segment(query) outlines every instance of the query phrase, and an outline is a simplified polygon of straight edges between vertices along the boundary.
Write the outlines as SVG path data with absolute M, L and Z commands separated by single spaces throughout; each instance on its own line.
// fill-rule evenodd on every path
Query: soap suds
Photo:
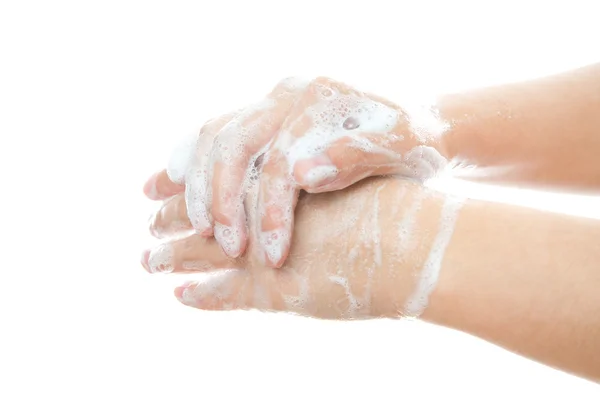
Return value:
M 422 204 L 425 194 L 422 190 L 416 193 L 411 205 L 406 211 L 398 225 L 398 242 L 399 240 L 398 248 L 399 256 L 403 257 L 407 252 L 411 251 L 415 243 L 412 240 L 414 231 L 414 227 L 418 213 L 421 209 Z
M 423 313 L 428 304 L 429 298 L 436 286 L 445 252 L 454 231 L 455 225 L 459 211 L 462 205 L 462 201 L 455 198 L 447 198 L 442 209 L 438 231 L 433 243 L 428 257 L 420 273 L 419 280 L 416 288 L 405 304 L 404 309 L 404 316 L 416 318 Z
M 289 243 L 290 239 L 288 233 L 288 229 L 284 228 L 280 228 L 268 231 L 261 231 L 259 234 L 259 239 L 261 244 L 265 251 L 267 256 L 271 263 L 276 264 L 280 261 L 283 256 L 284 249 Z
M 359 304 L 356 298 L 352 292 L 347 278 L 345 277 L 335 275 L 329 277 L 329 280 L 334 283 L 341 286 L 345 291 L 346 298 L 349 302 L 348 309 L 343 313 L 348 317 L 352 317 L 356 315 L 359 308 Z
M 166 243 L 156 247 L 152 249 L 149 255 L 148 262 L 148 266 L 151 273 L 170 273 L 175 269 L 174 262 L 174 254 L 173 249 L 170 243 Z
M 240 256 L 241 244 L 241 231 L 242 227 L 229 227 L 222 224 L 218 222 L 215 222 L 214 229 L 214 234 L 215 238 L 221 245 L 226 254 L 234 258 Z
M 185 184 L 185 178 L 192 160 L 194 157 L 198 140 L 202 135 L 196 133 L 185 136 L 179 144 L 174 148 L 171 156 L 169 159 L 167 169 L 167 174 L 170 180 L 178 184 Z
M 435 107 L 407 103 L 400 109 L 353 90 L 343 91 L 319 80 L 308 81 L 300 78 L 286 78 L 280 82 L 270 96 L 244 109 L 206 124 L 202 134 L 188 136 L 175 150 L 169 162 L 167 173 L 174 182 L 186 185 L 185 192 L 187 212 L 192 225 L 197 232 L 209 233 L 214 221 L 211 213 L 214 183 L 222 185 L 228 182 L 213 182 L 213 164 L 219 162 L 229 165 L 243 155 L 249 145 L 257 140 L 262 144 L 261 132 L 275 122 L 270 112 L 286 96 L 306 93 L 307 86 L 316 97 L 299 115 L 288 118 L 273 140 L 270 153 L 278 152 L 286 158 L 289 176 L 285 176 L 286 182 L 267 182 L 268 186 L 280 192 L 278 196 L 268 195 L 269 204 L 262 203 L 258 213 L 263 218 L 267 209 L 279 210 L 284 214 L 285 224 L 270 232 L 259 232 L 259 239 L 271 263 L 279 263 L 290 240 L 290 228 L 294 210 L 287 210 L 294 200 L 289 188 L 293 185 L 293 169 L 298 161 L 323 156 L 330 145 L 341 138 L 350 138 L 348 145 L 367 153 L 377 154 L 389 160 L 388 164 L 398 169 L 400 174 L 423 181 L 434 176 L 448 163 L 433 147 L 427 146 L 425 142 L 444 134 L 449 125 L 442 121 Z M 230 256 L 239 256 L 244 226 L 225 226 L 218 224 L 213 232 L 217 240 Z M 340 171 L 332 165 L 321 165 L 311 170 L 304 179 L 308 188 L 334 181 Z M 404 132 L 396 132 L 404 118 L 408 120 L 410 128 L 422 144 L 403 154 L 392 150 L 394 143 L 405 140 Z M 242 194 L 251 179 L 258 174 L 253 164 L 259 154 L 255 154 L 246 168 Z M 239 205 L 239 215 L 243 214 L 243 198 L 226 200 Z M 238 194 L 238 187 L 229 191 Z M 371 174 L 365 170 L 364 178 Z M 269 143 L 259 153 L 264 153 Z
M 338 93 L 332 89 L 323 86 L 321 93 L 325 93 L 317 103 L 307 107 L 302 115 L 298 119 L 308 116 L 312 122 L 311 127 L 301 136 L 294 139 L 291 132 L 281 132 L 275 145 L 287 158 L 291 174 L 297 161 L 311 158 L 323 152 L 333 142 L 344 137 L 357 137 L 361 134 L 390 133 L 397 123 L 400 116 L 399 112 L 383 104 L 362 96 Z M 298 121 L 290 121 L 291 125 Z M 288 126 L 288 130 L 294 127 Z M 323 91 L 327 89 L 327 94 Z
M 300 275 L 296 270 L 291 270 L 291 269 L 285 272 L 294 275 L 294 279 L 297 283 L 298 287 L 298 295 L 282 294 L 282 297 L 284 301 L 288 311 L 299 312 L 306 309 L 309 298 L 309 288 L 308 277 Z
M 327 182 L 336 177 L 339 173 L 338 169 L 332 166 L 321 165 L 310 169 L 304 176 L 304 185 L 311 187 Z
M 203 299 L 209 300 L 214 303 L 217 302 L 220 309 L 232 309 L 233 303 L 226 301 L 231 299 L 236 280 L 236 275 L 241 271 L 233 270 L 225 270 L 206 273 L 204 279 L 198 281 L 184 288 L 180 300 L 185 304 L 189 306 L 202 306 L 206 307 L 211 305 L 202 304 Z
M 429 99 L 422 99 L 416 102 L 414 98 L 412 101 L 401 102 L 400 105 L 407 116 L 412 132 L 423 141 L 436 140 L 444 134 L 451 128 L 450 124 L 441 118 L 439 111 L 435 105 L 435 100 Z

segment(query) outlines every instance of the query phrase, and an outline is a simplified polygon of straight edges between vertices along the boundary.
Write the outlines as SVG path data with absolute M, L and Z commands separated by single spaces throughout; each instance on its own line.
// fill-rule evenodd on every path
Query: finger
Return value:
M 212 148 L 210 169 L 212 173 L 211 181 L 212 191 L 212 205 L 211 210 L 214 221 L 214 235 L 227 255 L 236 258 L 244 252 L 247 242 L 246 218 L 243 205 L 245 189 L 251 176 L 256 175 L 254 161 L 276 133 L 280 127 L 291 105 L 292 96 L 280 96 L 277 100 L 269 98 L 262 102 L 245 110 L 234 118 L 223 127 L 216 138 Z
M 211 236 L 213 232 L 212 227 L 213 220 L 210 211 L 210 188 L 208 184 L 209 170 L 209 158 L 214 141 L 222 127 L 228 123 L 237 113 L 231 113 L 210 121 L 204 125 L 202 129 L 196 145 L 195 152 L 192 158 L 190 167 L 186 173 L 186 180 L 185 195 L 187 211 L 188 216 L 192 225 L 197 232 L 204 236 Z
M 292 179 L 290 172 L 290 160 L 301 158 L 304 152 L 296 153 L 291 144 L 302 140 L 305 133 L 314 127 L 314 116 L 308 111 L 324 99 L 331 97 L 335 91 L 328 86 L 330 82 L 317 79 L 309 84 L 295 99 L 282 125 L 279 133 L 270 144 L 263 158 L 263 164 L 260 176 L 256 211 L 258 215 L 255 222 L 255 230 L 257 234 L 265 264 L 277 268 L 283 264 L 289 252 L 293 227 L 293 219 L 294 209 L 298 199 L 299 189 Z
M 193 230 L 193 228 L 187 214 L 187 209 L 184 195 L 181 193 L 164 201 L 160 208 L 150 219 L 149 229 L 151 234 L 157 238 L 161 238 L 175 234 L 179 234 Z
M 298 200 L 299 190 L 293 182 L 289 174 L 288 163 L 284 156 L 278 150 L 274 149 L 265 155 L 262 172 L 260 177 L 257 207 L 257 225 L 256 230 L 264 258 L 265 264 L 276 268 L 282 265 L 289 252 L 294 221 L 294 209 Z
M 313 193 L 325 191 L 325 188 L 332 190 L 343 189 L 368 176 L 391 173 L 402 163 L 402 156 L 390 149 L 388 143 L 381 143 L 381 137 L 376 137 L 371 139 L 362 137 L 345 137 L 334 142 L 327 147 L 322 154 L 310 159 L 299 160 L 294 166 L 293 170 L 294 178 L 305 191 Z
M 254 295 L 249 272 L 245 270 L 225 270 L 214 273 L 208 274 L 203 281 L 197 282 L 191 282 L 175 289 L 174 293 L 177 299 L 185 305 L 205 310 L 239 310 L 257 308 Z
M 352 168 L 363 167 L 373 162 L 379 164 L 389 162 L 384 156 L 389 155 L 397 159 L 396 153 L 388 151 L 399 141 L 410 142 L 393 131 L 404 128 L 404 117 L 400 109 L 389 102 L 373 98 L 342 83 L 325 78 L 319 78 L 311 83 L 304 97 L 305 104 L 304 114 L 310 116 L 311 123 L 303 129 L 292 129 L 294 138 L 286 148 L 294 179 L 301 187 L 311 190 L 338 180 L 341 173 L 347 174 Z M 344 157 L 339 159 L 335 153 L 335 148 L 342 148 Z M 351 147 L 357 148 L 352 154 L 347 154 Z M 334 148 L 334 154 L 328 154 L 331 148 Z
M 190 236 L 161 244 L 143 252 L 141 262 L 144 268 L 150 273 L 172 273 L 201 272 L 215 270 L 225 268 L 231 268 L 236 266 L 223 253 L 213 238 L 205 238 L 198 235 L 190 235 Z
M 173 182 L 169 177 L 166 170 L 161 170 L 150 177 L 146 182 L 143 188 L 144 193 L 150 200 L 162 200 L 184 191 L 184 186 Z
M 420 145 L 412 140 L 406 140 L 402 135 L 391 133 L 386 135 L 374 134 L 341 138 L 326 147 L 322 153 L 310 159 L 299 160 L 293 167 L 294 178 L 303 189 L 309 192 L 314 193 L 343 189 L 366 177 L 390 174 L 396 174 L 416 179 L 423 181 L 434 176 L 445 167 L 445 161 L 437 151 L 431 147 Z
M 171 181 L 182 185 L 185 184 L 185 180 L 186 174 L 195 155 L 197 142 L 202 133 L 202 129 L 200 132 L 184 136 L 177 144 L 171 153 L 166 170 Z
M 261 273 L 251 268 L 242 268 L 214 271 L 205 275 L 203 280 L 198 282 L 189 282 L 175 289 L 174 293 L 178 300 L 186 305 L 205 310 L 244 310 L 255 309 L 263 311 L 286 312 L 292 312 L 302 315 L 316 314 L 310 310 L 308 290 L 305 286 L 305 280 L 297 275 L 296 271 L 283 269 L 262 271 Z
M 247 222 L 243 205 L 244 195 L 250 178 L 257 175 L 255 163 L 264 151 L 264 149 L 280 128 L 290 109 L 306 85 L 302 79 L 288 78 L 281 81 L 272 91 L 264 101 L 246 109 L 225 125 L 216 138 L 211 155 L 211 162 L 209 167 L 212 196 L 211 211 L 214 218 L 214 234 L 225 252 L 234 259 L 244 253 L 247 243 Z

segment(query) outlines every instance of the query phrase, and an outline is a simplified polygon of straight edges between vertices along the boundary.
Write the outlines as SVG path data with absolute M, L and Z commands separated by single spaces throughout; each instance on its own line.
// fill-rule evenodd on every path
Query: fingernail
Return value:
M 200 199 L 201 195 L 195 195 L 193 196 L 186 192 L 186 205 L 188 217 L 194 230 L 203 236 L 212 236 L 213 234 L 212 222 L 204 201 Z
M 304 184 L 308 187 L 316 187 L 325 185 L 331 183 L 337 176 L 339 172 L 337 168 L 333 166 L 324 165 L 320 165 L 312 168 L 305 173 L 303 178 Z
M 214 236 L 221 246 L 226 255 L 232 258 L 236 258 L 240 256 L 241 252 L 242 233 L 241 233 L 239 227 L 238 229 L 222 224 L 218 222 L 215 222 L 214 231 Z
M 285 248 L 287 247 L 289 240 L 288 236 L 285 230 L 281 228 L 282 229 L 277 229 L 260 233 L 260 241 L 268 260 L 274 267 L 278 267 L 282 260 Z

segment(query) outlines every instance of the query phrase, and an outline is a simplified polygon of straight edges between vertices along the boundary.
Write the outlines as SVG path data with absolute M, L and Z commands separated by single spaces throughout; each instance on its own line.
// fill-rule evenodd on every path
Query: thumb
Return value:
M 184 191 L 186 186 L 173 182 L 170 178 L 166 170 L 162 170 L 154 174 L 148 179 L 144 185 L 143 190 L 144 194 L 151 200 L 164 200 Z
M 299 160 L 294 164 L 293 171 L 294 178 L 300 187 L 309 193 L 315 193 L 343 189 L 367 177 L 403 172 L 409 174 L 405 169 L 403 154 L 407 144 L 402 143 L 400 139 L 394 140 L 394 135 L 385 136 L 379 135 L 367 136 L 345 137 L 331 143 L 320 153 L 311 158 Z

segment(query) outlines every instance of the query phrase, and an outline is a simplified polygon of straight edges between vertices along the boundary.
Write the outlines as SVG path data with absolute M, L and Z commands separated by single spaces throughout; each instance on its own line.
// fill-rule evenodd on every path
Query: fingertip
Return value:
M 194 307 L 196 303 L 193 292 L 194 291 L 195 283 L 193 282 L 187 282 L 181 286 L 174 288 L 174 294 L 178 301 L 185 305 Z
M 256 207 L 259 217 L 255 222 L 255 231 L 258 236 L 260 255 L 265 265 L 275 268 L 282 266 L 289 251 L 293 225 L 294 211 L 300 190 L 297 184 L 291 181 L 290 177 L 270 176 L 264 180 L 264 171 L 261 179 L 258 200 Z
M 185 292 L 185 287 L 179 286 L 181 287 L 176 287 L 174 290 L 174 294 L 176 298 L 177 298 L 180 302 L 183 296 L 184 290 Z
M 211 201 L 212 207 L 211 211 L 214 222 L 213 230 L 215 238 L 224 252 L 228 257 L 235 258 L 239 257 L 244 251 L 246 244 L 246 220 L 243 202 L 243 189 L 246 173 L 246 169 L 232 163 L 216 162 L 213 169 L 212 186 L 212 197 Z M 245 156 L 242 158 L 250 158 Z
M 287 254 L 283 251 L 282 251 L 278 260 L 268 260 L 270 261 L 266 264 L 271 268 L 274 269 L 278 269 L 282 267 L 286 260 L 287 256 Z
M 150 250 L 144 250 L 141 255 L 140 264 L 141 262 L 141 264 L 147 272 L 151 272 L 150 269 L 149 264 Z
M 193 213 L 190 208 L 190 211 L 188 211 L 190 222 L 193 228 L 196 233 L 203 237 L 212 237 L 214 234 L 214 230 L 209 218 L 206 214 L 208 213 L 199 214 Z
M 186 204 L 187 214 L 191 224 L 195 231 L 197 233 L 204 237 L 209 237 L 213 236 L 212 215 L 207 209 L 206 202 L 202 194 L 197 194 L 192 191 L 194 190 L 189 190 L 186 194 Z
M 275 254 L 270 253 L 273 258 L 269 258 L 269 256 L 267 253 L 267 260 L 268 258 L 267 266 L 268 266 L 274 269 L 278 269 L 282 267 L 286 261 L 289 250 L 289 248 L 285 246 L 279 249 L 278 249 L 276 254 Z
M 239 226 L 234 227 L 217 222 L 215 222 L 214 233 L 215 238 L 220 245 L 225 254 L 229 257 L 233 258 L 237 258 L 242 255 L 245 249 L 247 240 L 244 224 L 236 224 Z
M 336 167 L 332 166 L 316 166 L 308 171 L 304 176 L 303 181 L 303 186 L 310 188 L 315 188 L 323 186 L 328 184 L 334 181 L 338 175 L 339 171 Z
M 150 234 L 154 237 L 159 238 L 159 234 L 156 229 L 155 226 L 156 224 L 157 214 L 152 214 L 148 219 L 147 224 L 148 222 L 148 230 Z
M 159 173 L 157 172 L 152 175 L 145 183 L 143 187 L 143 192 L 145 196 L 152 200 L 158 200 L 161 198 L 159 198 L 156 184 L 157 180 L 157 177 Z
M 339 170 L 337 166 L 333 164 L 329 157 L 322 155 L 313 158 L 300 160 L 294 164 L 293 171 L 294 180 L 305 190 L 325 185 L 330 183 L 336 179 L 339 173 Z
M 274 268 L 278 268 L 282 266 L 289 251 L 289 235 L 286 229 L 282 228 L 280 228 L 261 232 L 260 237 L 261 246 L 263 248 L 265 264 L 270 267 Z
M 150 200 L 162 200 L 184 191 L 185 186 L 171 181 L 165 169 L 155 173 L 148 179 L 143 188 L 144 193 Z

